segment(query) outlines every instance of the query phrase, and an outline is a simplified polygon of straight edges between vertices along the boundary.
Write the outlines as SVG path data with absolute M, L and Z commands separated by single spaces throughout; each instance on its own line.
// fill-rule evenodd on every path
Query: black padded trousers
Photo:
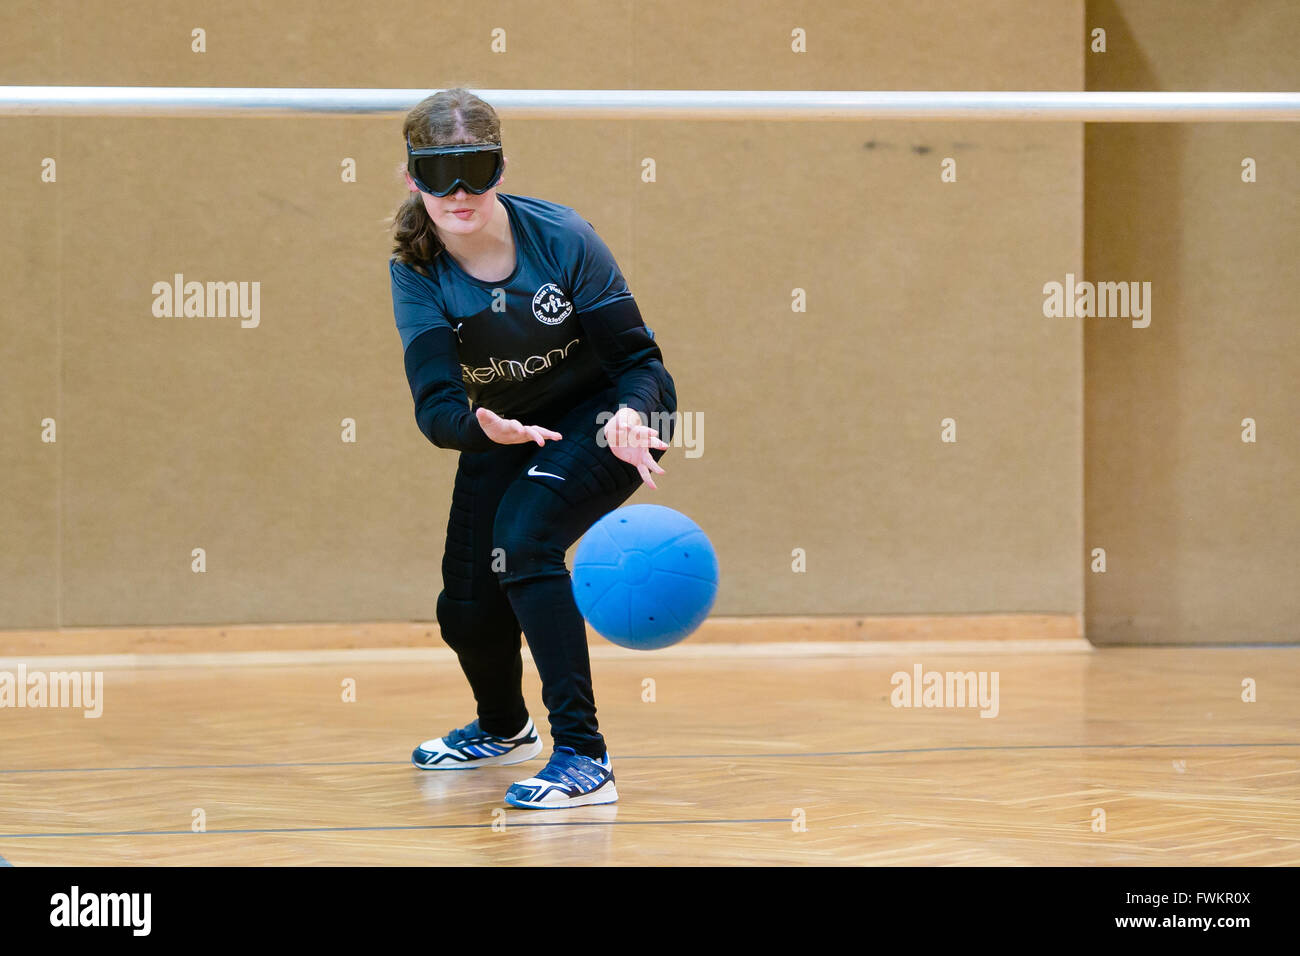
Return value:
M 519 418 L 526 425 L 539 425 L 561 433 L 562 440 L 498 446 L 485 452 L 461 452 L 456 474 L 443 563 L 443 589 L 437 600 L 437 617 L 444 640 L 456 653 L 475 696 L 481 729 L 506 737 L 519 731 L 529 719 L 522 691 L 521 631 L 526 638 L 541 679 L 543 702 L 548 711 L 553 744 L 599 759 L 607 749 L 597 723 L 584 621 L 574 599 L 565 553 L 596 521 L 625 502 L 643 482 L 636 468 L 596 443 L 604 425 L 598 414 L 617 410 L 617 393 L 613 386 L 561 412 Z M 651 421 L 665 442 L 672 442 L 677 409 L 661 407 Z M 666 450 L 652 449 L 656 462 Z

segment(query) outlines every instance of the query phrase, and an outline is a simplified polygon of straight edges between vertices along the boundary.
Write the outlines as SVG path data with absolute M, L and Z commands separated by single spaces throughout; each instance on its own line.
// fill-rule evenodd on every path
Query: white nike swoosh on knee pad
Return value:
M 536 466 L 534 465 L 528 470 L 527 475 L 530 476 L 537 476 L 554 477 L 564 481 L 564 476 L 562 476 L 549 473 L 544 473 L 536 470 Z

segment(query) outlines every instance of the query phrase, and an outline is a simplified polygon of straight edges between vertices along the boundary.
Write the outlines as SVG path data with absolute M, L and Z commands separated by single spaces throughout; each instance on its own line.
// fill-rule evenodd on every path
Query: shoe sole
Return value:
M 613 803 L 618 800 L 618 794 L 616 788 L 612 785 L 598 791 L 568 800 L 562 803 L 547 804 L 543 803 L 531 803 L 520 801 L 511 797 L 507 794 L 504 799 L 506 803 L 517 808 L 530 809 L 563 809 Z
M 421 764 L 412 759 L 412 765 L 421 770 L 464 770 L 494 766 L 508 766 L 524 762 L 537 757 L 542 751 L 543 747 L 540 739 L 532 744 L 518 747 L 511 751 L 494 757 L 473 758 L 463 761 L 442 762 L 437 764 Z

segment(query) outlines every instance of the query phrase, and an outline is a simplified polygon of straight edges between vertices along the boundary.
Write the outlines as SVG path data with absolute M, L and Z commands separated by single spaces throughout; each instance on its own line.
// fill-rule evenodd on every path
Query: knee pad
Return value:
M 557 489 L 533 480 L 516 482 L 504 497 L 495 519 L 492 538 L 493 554 L 505 557 L 499 568 L 494 562 L 493 571 L 503 592 L 511 585 L 527 579 L 568 574 L 565 559 L 567 546 L 556 536 L 562 533 L 555 525 L 562 524 L 561 517 L 568 509 L 567 500 Z
M 536 538 L 513 534 L 499 535 L 493 543 L 501 548 L 505 558 L 503 570 L 497 572 L 500 587 L 504 590 L 513 584 L 540 577 L 568 575 L 568 569 L 565 563 L 565 550 Z
M 443 639 L 458 655 L 464 652 L 480 653 L 496 645 L 510 652 L 519 647 L 521 629 L 504 595 L 496 595 L 496 601 L 462 601 L 449 598 L 444 590 L 438 595 L 436 614 Z

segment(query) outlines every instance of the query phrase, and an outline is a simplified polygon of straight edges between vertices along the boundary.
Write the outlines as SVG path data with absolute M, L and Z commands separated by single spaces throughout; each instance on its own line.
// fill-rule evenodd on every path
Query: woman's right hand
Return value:
M 539 426 L 527 426 L 516 420 L 502 418 L 483 406 L 475 409 L 476 417 L 485 434 L 493 441 L 500 444 L 515 444 L 531 441 L 543 446 L 546 439 L 559 440 L 563 437 L 558 433 Z

